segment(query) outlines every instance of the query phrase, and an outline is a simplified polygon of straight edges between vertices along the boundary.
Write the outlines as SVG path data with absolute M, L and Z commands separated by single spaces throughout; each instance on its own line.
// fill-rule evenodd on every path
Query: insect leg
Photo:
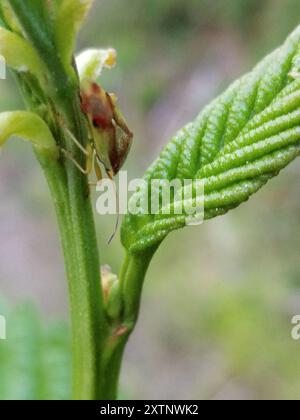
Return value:
M 80 143 L 69 129 L 65 126 L 64 125 L 64 130 L 65 132 L 68 136 L 74 143 L 83 154 L 88 157 L 90 152 L 91 151 L 87 150 L 89 146 L 86 148 L 82 145 Z
M 94 167 L 97 180 L 97 183 L 102 181 L 103 177 L 102 172 L 100 166 L 98 162 L 97 156 L 95 153 L 94 158 Z
M 108 241 L 109 246 L 115 237 L 118 230 L 120 217 L 119 212 L 119 198 L 113 172 L 111 170 L 105 169 L 106 173 L 108 177 L 112 183 L 114 189 L 116 202 L 117 217 L 114 230 L 111 236 Z M 98 160 L 102 163 L 96 153 L 94 163 L 95 172 L 97 177 L 98 182 L 101 182 L 103 178 L 100 166 Z
M 92 172 L 93 155 L 94 152 L 92 147 L 89 143 L 87 147 L 85 150 L 86 162 L 85 167 L 84 169 L 81 165 L 67 149 L 61 148 L 61 150 L 65 157 L 71 161 L 78 169 L 81 173 L 85 175 L 88 175 Z
M 82 167 L 76 160 L 68 150 L 62 149 L 61 150 L 65 157 L 71 161 L 78 169 L 81 173 L 85 175 L 89 175 L 90 171 L 90 170 L 82 168 Z
M 96 186 L 96 188 L 103 179 L 102 172 L 100 166 L 98 162 L 97 156 L 98 155 L 94 154 L 93 159 L 93 165 L 95 172 L 97 180 L 98 181 L 93 181 L 88 184 L 91 186 Z
M 113 185 L 115 192 L 116 201 L 117 217 L 114 230 L 111 236 L 108 241 L 108 244 L 109 246 L 114 239 L 117 233 L 119 226 L 120 219 L 119 204 L 119 198 L 117 190 L 116 184 L 113 178 L 112 177 L 111 181 L 113 184 Z
M 86 164 L 85 171 L 89 174 L 92 172 L 93 164 L 94 150 L 91 144 L 88 144 L 87 148 L 85 149 L 86 153 Z

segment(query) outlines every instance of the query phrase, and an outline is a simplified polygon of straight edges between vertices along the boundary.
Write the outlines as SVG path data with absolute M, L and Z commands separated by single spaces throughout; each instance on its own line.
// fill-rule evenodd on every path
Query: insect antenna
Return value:
M 101 182 L 102 178 L 101 167 L 100 169 L 99 162 L 104 166 L 107 176 L 112 183 L 114 189 L 116 202 L 117 218 L 115 225 L 115 227 L 113 233 L 109 239 L 108 241 L 108 245 L 110 245 L 114 239 L 118 230 L 119 226 L 120 215 L 119 209 L 120 211 L 118 193 L 112 170 L 107 169 L 101 159 L 97 154 L 95 154 L 94 161 L 94 166 L 97 178 L 97 183 Z
M 119 227 L 120 215 L 119 211 L 120 209 L 119 204 L 119 200 L 118 193 L 115 181 L 113 177 L 112 177 L 110 173 L 108 173 L 108 175 L 113 185 L 115 193 L 116 201 L 117 217 L 114 230 L 111 236 L 108 241 L 108 245 L 110 245 L 115 238 Z

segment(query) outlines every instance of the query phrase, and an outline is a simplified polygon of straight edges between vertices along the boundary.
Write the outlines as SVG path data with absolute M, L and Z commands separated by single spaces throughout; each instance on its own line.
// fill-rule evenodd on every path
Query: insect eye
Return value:
M 99 126 L 99 121 L 95 118 L 93 118 L 92 122 L 94 127 L 97 128 L 99 128 L 100 124 Z

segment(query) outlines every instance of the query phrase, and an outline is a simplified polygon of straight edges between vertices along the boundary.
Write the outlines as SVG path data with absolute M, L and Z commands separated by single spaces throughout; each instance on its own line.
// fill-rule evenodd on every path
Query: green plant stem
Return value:
M 82 176 L 73 163 L 65 160 L 57 162 L 50 161 L 38 154 L 39 160 L 43 169 L 51 191 L 56 210 L 65 262 L 68 281 L 72 331 L 73 353 L 73 398 L 77 400 L 94 400 L 107 398 L 105 383 L 106 379 L 102 369 L 102 359 L 104 344 L 107 333 L 107 325 L 104 308 L 100 276 L 100 264 L 93 216 L 86 177 Z M 84 125 L 81 116 L 76 89 L 72 96 L 70 87 L 69 94 L 62 97 L 58 104 L 67 119 L 68 125 L 82 142 L 86 141 Z M 82 157 L 69 139 L 60 135 L 58 141 L 64 144 L 79 161 Z M 34 111 L 37 111 L 31 102 L 27 92 L 23 89 L 27 106 Z M 58 134 L 61 130 L 58 126 L 56 130 Z
M 102 358 L 103 365 L 102 369 L 107 380 L 106 385 L 107 394 L 111 397 L 107 399 L 115 399 L 117 395 L 120 372 L 125 348 L 129 338 L 134 330 L 138 319 L 142 290 L 146 274 L 151 260 L 153 256 L 154 250 L 146 254 L 141 254 L 137 256 L 133 255 L 127 255 L 120 273 L 119 280 L 122 293 L 123 305 L 123 312 L 120 320 L 112 324 L 106 341 Z
M 93 400 L 116 399 L 116 393 L 111 394 L 111 386 L 109 386 L 111 367 L 103 362 L 109 329 L 105 313 L 100 275 L 100 266 L 93 214 L 91 206 L 87 177 L 83 176 L 71 161 L 66 160 L 59 163 L 51 164 L 40 159 L 43 168 L 50 187 L 56 208 L 68 280 L 72 329 L 73 353 L 73 399 L 78 400 Z M 86 141 L 86 133 L 80 111 L 80 106 L 75 90 L 74 95 L 61 95 L 58 105 L 64 114 L 70 128 L 83 145 Z M 71 139 L 66 135 L 63 142 L 74 157 L 80 162 L 84 159 Z
M 65 248 L 69 246 L 69 241 L 73 240 L 73 247 L 67 249 L 66 265 L 71 264 L 71 271 L 75 266 L 76 272 L 76 278 L 69 278 L 70 307 L 71 307 L 74 366 L 73 370 L 74 380 L 73 398 L 77 400 L 85 400 L 106 399 L 106 388 L 105 383 L 106 379 L 101 369 L 102 365 L 101 359 L 103 352 L 105 338 L 107 334 L 107 324 L 105 315 L 100 276 L 100 264 L 93 216 L 86 177 L 82 176 L 72 162 L 65 162 L 67 176 L 71 229 L 68 228 Z M 81 143 L 85 144 L 83 125 L 80 118 L 79 105 L 76 109 L 76 97 L 74 97 L 74 109 L 69 114 L 73 118 L 68 121 L 70 126 Z M 72 141 L 65 140 L 70 151 L 80 162 L 80 156 Z M 62 233 L 62 241 L 66 237 L 64 223 L 61 227 Z M 68 111 L 67 105 L 64 110 Z
M 113 400 L 117 398 L 119 376 L 125 345 L 137 321 L 143 282 L 152 255 L 129 256 L 121 275 L 120 283 L 122 288 L 124 309 L 121 319 L 109 321 L 106 314 L 100 276 L 100 263 L 92 209 L 89 194 L 88 177 L 82 174 L 71 160 L 65 159 L 58 162 L 50 162 L 39 156 L 40 162 L 44 170 L 55 204 L 68 279 L 72 328 L 73 352 L 73 398 L 77 400 Z M 54 109 L 52 127 L 58 143 L 64 147 L 80 165 L 84 168 L 84 156 L 64 129 L 70 130 L 82 146 L 86 146 L 88 141 L 87 125 L 81 111 L 79 95 L 79 82 L 74 71 L 66 72 L 57 53 L 51 34 L 51 29 L 47 20 L 44 4 L 35 0 L 8 0 L 12 7 L 25 33 L 38 52 L 46 65 L 49 83 L 45 91 Z M 25 95 L 34 112 L 39 112 L 34 103 L 30 104 L 30 90 Z
M 117 328 L 110 328 L 110 333 L 107 338 L 104 349 L 102 355 L 102 371 L 106 379 L 105 386 L 106 400 L 118 400 L 119 382 L 120 374 L 124 353 L 124 351 L 130 335 L 129 330 L 120 336 L 115 336 Z
M 108 328 L 105 314 L 101 284 L 99 255 L 87 177 L 81 174 L 72 162 L 67 159 L 54 165 L 49 165 L 41 162 L 50 187 L 56 208 L 68 280 L 72 332 L 73 354 L 73 399 L 78 400 L 98 400 L 107 398 L 105 383 L 106 379 L 102 369 L 102 356 Z M 87 144 L 87 133 L 86 124 L 80 109 L 78 86 L 74 83 L 73 78 L 65 74 L 60 66 L 56 66 L 52 58 L 50 71 L 54 88 L 53 95 L 56 111 L 64 117 L 64 122 L 83 146 Z M 72 155 L 79 162 L 84 166 L 84 156 L 60 126 L 56 131 L 62 133 L 59 141 Z M 37 47 L 40 52 L 51 49 L 51 45 L 43 44 L 42 39 L 33 39 L 38 43 Z M 30 19 L 28 24 L 25 18 L 27 31 L 30 32 Z M 48 57 L 56 57 L 53 51 L 49 51 Z
M 103 314 L 101 289 L 100 284 L 98 255 L 93 248 L 93 241 L 90 236 L 93 225 L 93 221 L 90 204 L 81 202 L 70 205 L 68 183 L 65 183 L 65 177 L 58 165 L 46 165 L 41 161 L 55 203 L 65 261 L 69 287 L 71 320 L 72 326 L 73 356 L 73 398 L 77 400 L 87 400 L 106 399 L 105 378 L 101 368 L 101 359 L 103 352 L 103 341 L 106 334 L 106 325 Z M 74 224 L 74 215 L 81 215 Z
M 123 322 L 131 331 L 134 328 L 139 314 L 142 291 L 145 277 L 150 263 L 156 249 L 152 249 L 146 253 L 138 254 L 137 255 L 133 254 L 127 255 L 125 262 L 120 275 L 120 279 L 124 303 L 124 311 Z
M 131 255 L 127 257 L 120 279 L 124 309 L 122 319 L 109 323 L 105 314 L 102 291 L 100 285 L 100 265 L 94 223 L 86 177 L 82 176 L 73 163 L 67 161 L 65 165 L 66 169 L 69 200 L 69 224 L 64 223 L 65 213 L 61 216 L 60 226 L 62 241 L 67 242 L 63 246 L 65 253 L 66 265 L 72 266 L 67 271 L 69 279 L 70 302 L 72 318 L 72 326 L 74 357 L 74 399 L 93 399 L 117 400 L 120 371 L 126 344 L 137 322 L 144 279 L 155 249 L 138 256 Z M 73 107 L 68 108 L 69 102 L 65 103 L 66 96 L 61 97 L 61 105 L 69 119 L 69 125 L 81 143 L 86 144 L 85 133 L 79 105 L 76 101 L 76 95 L 73 96 Z M 80 162 L 82 156 L 72 141 L 66 137 L 66 143 L 73 156 Z M 76 271 L 76 282 L 74 278 L 74 266 Z
M 72 331 L 73 353 L 73 399 L 78 400 L 99 400 L 108 398 L 105 375 L 102 369 L 102 357 L 104 350 L 104 345 L 108 331 L 108 327 L 104 307 L 100 275 L 100 265 L 96 235 L 87 177 L 82 175 L 73 163 L 68 160 L 50 164 L 40 159 L 43 168 L 51 190 L 56 209 L 68 280 Z M 68 84 L 70 79 L 66 79 L 64 92 L 57 90 L 55 106 L 64 117 L 68 127 L 83 145 L 87 143 L 87 133 L 80 109 L 79 96 L 76 88 Z M 77 161 L 84 165 L 83 156 L 66 133 L 60 140 Z

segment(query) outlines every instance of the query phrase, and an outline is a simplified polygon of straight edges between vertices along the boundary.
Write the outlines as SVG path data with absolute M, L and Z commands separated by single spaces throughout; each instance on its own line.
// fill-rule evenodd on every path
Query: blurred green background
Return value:
M 139 325 L 128 346 L 122 376 L 122 397 L 138 399 L 298 399 L 300 394 L 300 343 L 291 339 L 291 318 L 300 312 L 300 227 L 299 223 L 300 205 L 300 162 L 295 162 L 245 205 L 226 216 L 207 223 L 199 227 L 172 234 L 165 242 L 153 262 L 146 282 Z M 238 76 L 249 70 L 257 61 L 283 41 L 286 36 L 300 21 L 300 1 L 293 0 L 98 0 L 80 38 L 78 48 L 114 46 L 118 51 L 118 66 L 112 71 L 103 73 L 102 83 L 106 89 L 117 93 L 130 126 L 135 131 L 135 143 L 126 167 L 133 178 L 141 175 L 175 131 L 198 114 L 202 107 Z M 70 367 L 68 317 L 64 271 L 53 208 L 44 179 L 28 145 L 13 140 L 3 152 L 0 161 L 0 296 L 0 314 L 7 316 L 8 341 L 0 341 L 0 399 L 70 398 Z M 117 273 L 122 261 L 122 250 L 117 240 L 107 247 L 107 240 L 114 226 L 114 219 L 96 217 L 99 241 L 102 246 L 101 262 L 110 264 Z M 23 108 L 16 88 L 10 79 L 1 82 L 0 110 Z

